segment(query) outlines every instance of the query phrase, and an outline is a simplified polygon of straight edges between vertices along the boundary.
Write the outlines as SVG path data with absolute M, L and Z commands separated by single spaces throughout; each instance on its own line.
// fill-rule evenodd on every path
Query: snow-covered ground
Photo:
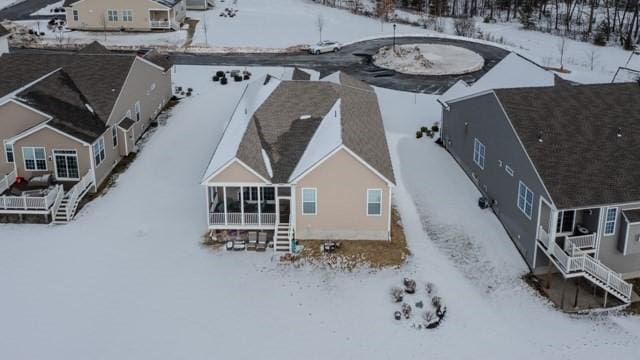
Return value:
M 0 0 L 0 9 L 6 8 L 17 4 L 22 2 L 26 0 Z
M 193 46 L 226 47 L 286 48 L 291 46 L 314 44 L 320 40 L 320 34 L 317 26 L 318 18 L 322 17 L 324 24 L 322 35 L 322 40 L 334 40 L 346 43 L 373 36 L 394 34 L 392 24 L 383 23 L 376 19 L 354 15 L 347 11 L 323 6 L 308 0 L 238 0 L 236 8 L 239 10 L 234 18 L 218 16 L 225 7 L 234 7 L 230 1 L 221 2 L 217 0 L 217 7 L 206 12 L 190 11 L 189 16 L 200 20 L 193 41 Z M 397 34 L 422 32 L 415 27 L 400 25 L 396 28 Z
M 56 9 L 62 8 L 64 4 L 64 0 L 63 0 L 48 5 L 31 14 L 31 15 L 36 16 L 57 15 L 64 17 L 64 13 L 54 13 L 53 10 Z
M 484 65 L 484 58 L 475 52 L 461 47 L 448 45 L 432 44 L 406 44 L 393 47 L 385 47 L 379 50 L 377 54 L 373 57 L 374 64 L 380 67 L 397 71 L 401 73 L 417 75 L 443 75 L 464 74 L 477 71 L 482 69 Z
M 243 84 L 232 83 L 224 88 L 209 81 L 216 68 L 177 66 L 173 77 L 177 85 L 193 87 L 196 93 L 173 109 L 167 125 L 159 127 L 130 168 L 119 179 L 116 187 L 84 208 L 73 222 L 66 226 L 0 225 L 0 359 L 220 359 L 291 358 L 295 353 L 308 359 L 542 359 L 637 359 L 640 354 L 640 318 L 615 316 L 571 317 L 558 312 L 519 279 L 527 269 L 495 217 L 474 205 L 479 193 L 449 156 L 429 140 L 414 138 L 416 127 L 438 121 L 440 109 L 433 96 L 378 90 L 398 184 L 394 201 L 401 212 L 413 256 L 400 270 L 346 272 L 280 264 L 267 253 L 232 253 L 211 251 L 199 246 L 206 224 L 204 191 L 198 184 L 227 120 L 243 90 Z M 406 276 L 435 283 L 449 310 L 445 322 L 435 331 L 417 331 L 394 319 L 389 290 Z M 256 78 L 267 70 L 250 68 Z
M 97 41 L 107 46 L 160 46 L 165 47 L 178 48 L 183 45 L 187 38 L 187 30 L 182 30 L 167 32 L 107 32 L 85 31 L 58 31 L 54 28 L 49 28 L 47 20 L 29 20 L 27 21 L 17 21 L 16 24 L 40 32 L 45 32 L 44 36 L 38 38 L 39 43 L 51 45 L 63 45 L 86 44 Z

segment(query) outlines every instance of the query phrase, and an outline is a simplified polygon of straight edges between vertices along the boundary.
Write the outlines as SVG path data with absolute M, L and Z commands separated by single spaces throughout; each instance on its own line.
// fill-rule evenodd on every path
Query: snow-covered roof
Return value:
M 459 81 L 440 97 L 441 101 L 447 102 L 481 92 L 494 89 L 501 89 L 527 87 L 540 87 L 553 86 L 555 82 L 555 74 L 543 68 L 515 53 L 510 53 L 486 74 L 473 84 L 469 85 L 461 80 Z
M 246 86 L 243 94 L 226 126 L 224 133 L 213 155 L 209 165 L 204 175 L 203 183 L 216 172 L 221 169 L 231 161 L 235 159 L 238 149 L 248 125 L 254 112 L 269 96 L 281 81 L 269 75 L 264 75 L 251 82 Z
M 312 167 L 336 149 L 342 144 L 342 139 L 341 135 L 342 131 L 341 120 L 341 100 L 339 99 L 323 119 L 305 150 L 296 167 L 288 180 L 291 181 L 302 175 L 307 170 Z
M 376 94 L 371 87 L 344 74 L 339 73 L 328 78 L 332 81 L 283 81 L 270 77 L 255 82 L 247 88 L 235 111 L 204 175 L 203 183 L 209 181 L 212 176 L 232 161 L 238 161 L 272 183 L 285 183 L 293 181 L 342 145 L 365 162 L 385 180 L 391 183 L 395 180 Z

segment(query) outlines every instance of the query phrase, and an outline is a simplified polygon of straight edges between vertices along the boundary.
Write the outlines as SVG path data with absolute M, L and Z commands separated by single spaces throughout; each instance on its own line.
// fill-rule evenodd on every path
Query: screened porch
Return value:
M 221 229 L 226 228 L 242 229 L 243 228 L 249 229 L 274 228 L 277 219 L 276 192 L 276 188 L 272 186 L 209 186 L 207 195 L 208 205 L 208 217 L 209 227 Z

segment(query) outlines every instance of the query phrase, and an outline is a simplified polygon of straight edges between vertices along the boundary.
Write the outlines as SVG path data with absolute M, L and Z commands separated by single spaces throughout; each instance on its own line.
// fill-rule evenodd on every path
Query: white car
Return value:
M 325 40 L 327 41 L 322 41 L 310 47 L 309 52 L 312 54 L 318 55 L 322 53 L 333 52 L 337 52 L 341 50 L 342 46 L 342 44 L 336 41 L 335 41 Z

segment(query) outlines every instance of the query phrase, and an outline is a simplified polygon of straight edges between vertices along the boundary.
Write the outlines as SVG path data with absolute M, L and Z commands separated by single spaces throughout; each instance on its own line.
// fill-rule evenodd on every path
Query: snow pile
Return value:
M 374 64 L 380 67 L 396 71 L 402 73 L 416 75 L 450 75 L 471 73 L 482 69 L 484 65 L 484 58 L 475 52 L 458 46 L 430 44 L 412 44 L 408 45 L 399 45 L 394 48 L 388 47 L 382 47 L 374 57 Z

